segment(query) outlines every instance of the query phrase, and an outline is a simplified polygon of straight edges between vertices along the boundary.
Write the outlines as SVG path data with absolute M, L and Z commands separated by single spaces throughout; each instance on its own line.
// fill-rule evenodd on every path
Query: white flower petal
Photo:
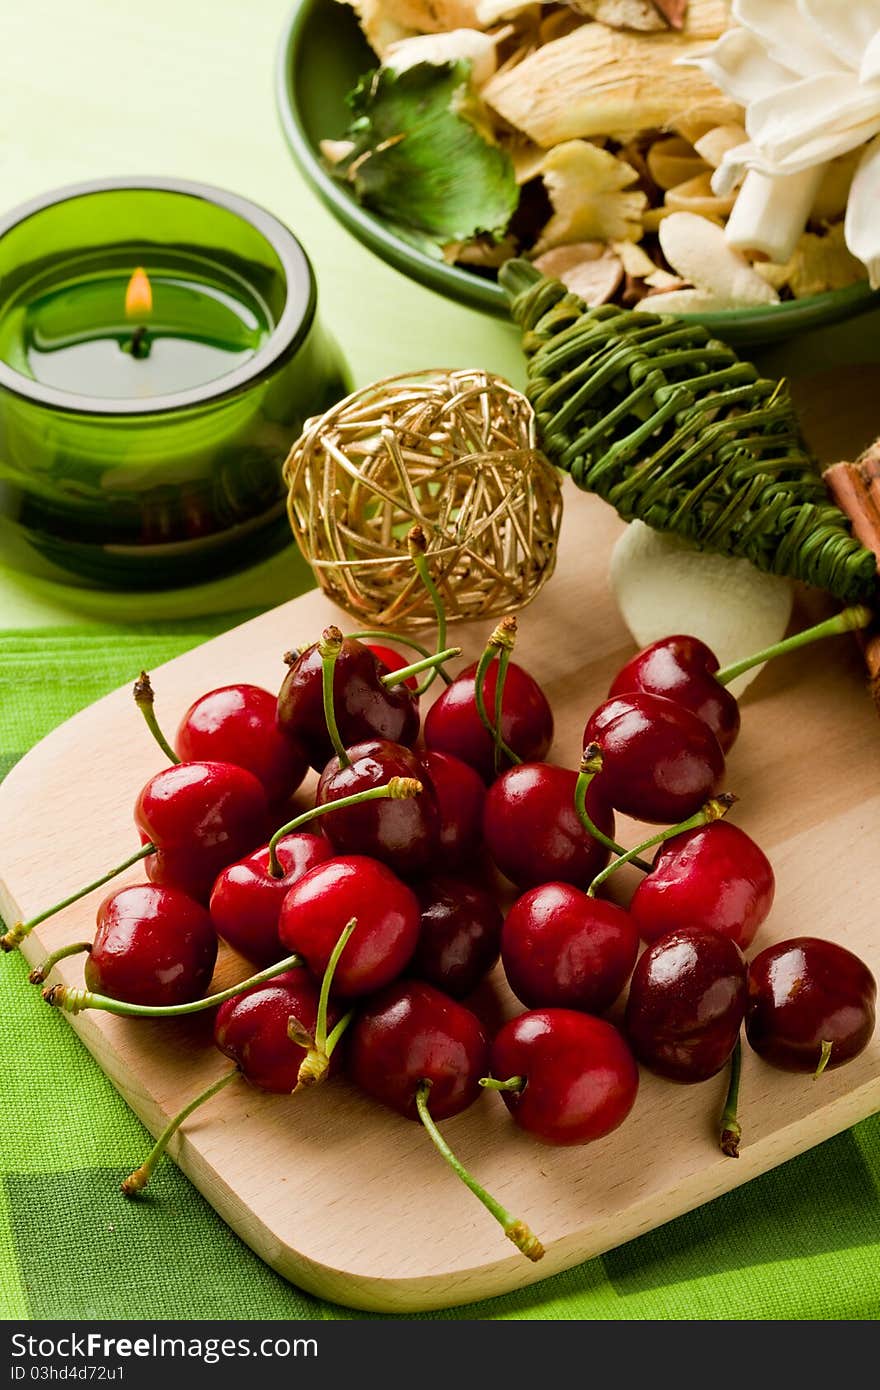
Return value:
M 880 76 L 880 30 L 878 30 L 864 48 L 862 59 L 859 70 L 860 83 L 866 84 L 877 81 Z
M 769 57 L 805 76 L 845 70 L 845 66 L 801 13 L 795 0 L 734 0 L 732 11 L 734 17 L 760 39 Z
M 844 144 L 833 152 L 842 153 L 858 144 L 866 136 L 858 134 L 859 128 L 873 117 L 880 127 L 880 92 L 859 87 L 851 73 L 830 73 L 804 79 L 773 95 L 760 98 L 751 103 L 746 114 L 746 131 L 767 159 L 779 164 L 791 155 L 797 156 L 804 145 L 819 136 L 834 140 L 840 132 L 844 134 Z M 854 139 L 846 144 L 845 131 L 854 131 Z
M 724 155 L 721 162 L 712 175 L 711 183 L 713 191 L 719 196 L 725 196 L 742 181 L 748 171 L 758 166 L 763 162 L 755 145 L 748 141 L 728 151 Z
M 845 223 L 845 235 L 848 248 L 867 268 L 872 289 L 880 288 L 880 137 L 876 137 L 864 152 L 853 181 L 850 192 Z
M 726 239 L 730 246 L 744 252 L 762 252 L 770 262 L 787 264 L 804 230 L 826 166 L 819 164 L 792 175 L 770 177 L 753 169 L 749 172 L 740 191 L 725 230 Z
M 743 28 L 732 28 L 700 56 L 679 60 L 682 66 L 697 66 L 725 93 L 743 107 L 757 98 L 775 93 L 783 86 L 797 80 L 798 75 L 791 69 L 770 59 L 759 40 Z
M 863 53 L 872 37 L 880 28 L 880 0 L 798 0 L 798 8 L 803 17 L 821 37 L 828 48 L 846 65 L 856 71 L 860 68 Z

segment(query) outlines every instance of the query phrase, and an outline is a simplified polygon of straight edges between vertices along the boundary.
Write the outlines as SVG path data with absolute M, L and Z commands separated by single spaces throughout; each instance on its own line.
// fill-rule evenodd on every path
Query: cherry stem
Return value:
M 148 727 L 155 741 L 163 752 L 173 764 L 179 764 L 181 760 L 166 739 L 158 723 L 154 708 L 154 694 L 149 674 L 142 670 L 139 677 L 135 682 L 133 688 L 134 701 L 141 712 Z
M 437 630 L 436 645 L 438 654 L 442 652 L 446 645 L 447 621 L 444 602 L 432 577 L 427 559 L 427 541 L 423 528 L 417 524 L 412 527 L 407 537 L 409 553 L 415 569 L 432 602 L 437 620 Z M 436 668 L 432 668 L 430 676 L 418 688 L 415 693 L 418 698 L 427 691 L 437 674 Z
M 144 1163 L 124 1180 L 121 1185 L 123 1193 L 127 1196 L 132 1197 L 140 1193 L 147 1185 L 157 1164 L 161 1159 L 171 1139 L 183 1122 L 199 1107 L 213 1097 L 240 1074 L 237 1067 L 216 1080 L 192 1100 L 172 1119 L 161 1133 Z
M 574 798 L 576 812 L 583 827 L 591 837 L 618 856 L 624 856 L 627 852 L 625 848 L 606 835 L 595 824 L 590 816 L 586 806 L 586 799 L 589 788 L 593 780 L 602 770 L 602 758 L 600 746 L 596 743 L 591 743 L 585 750 L 579 769 Z M 651 873 L 653 866 L 648 862 L 637 857 L 632 860 L 636 867 L 646 873 Z
M 821 1047 L 820 1059 L 817 1068 L 813 1075 L 814 1080 L 821 1076 L 828 1065 L 832 1055 L 833 1045 L 832 1041 L 822 1040 L 820 1045 Z
M 156 852 L 157 847 L 152 842 L 148 842 L 129 858 L 100 877 L 51 907 L 25 922 L 17 921 L 0 939 L 0 949 L 9 952 L 16 948 L 21 942 L 35 927 L 105 884 L 141 860 Z
M 43 998 L 48 1004 L 75 1015 L 87 1009 L 96 1009 L 126 1017 L 170 1018 L 190 1015 L 210 1009 L 272 979 L 290 969 L 302 967 L 306 964 L 300 955 L 295 954 L 273 964 L 257 974 L 218 993 L 179 1005 L 140 1005 L 119 1000 L 83 989 L 75 989 L 62 984 L 49 987 L 43 991 Z
M 335 715 L 334 698 L 334 676 L 336 663 L 342 647 L 343 635 L 338 627 L 329 626 L 324 631 L 318 645 L 318 651 L 322 661 L 322 689 L 323 709 L 326 726 L 333 748 L 342 768 L 350 766 L 350 760 L 341 739 Z M 278 876 L 273 868 L 273 875 Z
M 383 685 L 387 688 L 391 688 L 424 671 L 429 669 L 433 672 L 438 665 L 461 655 L 461 647 L 452 647 L 438 652 L 397 670 L 388 672 L 380 678 Z M 430 679 L 419 688 L 415 695 L 421 695 L 430 686 Z
M 597 889 L 623 864 L 633 862 L 645 851 L 677 835 L 697 828 L 723 818 L 737 799 L 732 793 L 720 793 L 704 804 L 700 811 L 693 816 L 656 834 L 614 860 L 595 877 L 587 891 L 588 896 L 594 897 Z
M 544 1256 L 543 1246 L 525 1223 L 515 1218 L 490 1194 L 483 1188 L 461 1163 L 446 1143 L 430 1114 L 429 1107 L 429 1096 L 432 1084 L 430 1080 L 423 1080 L 416 1091 L 416 1104 L 419 1118 L 439 1152 L 459 1178 L 502 1226 L 506 1235 L 528 1259 L 536 1262 Z
M 432 655 L 429 649 L 409 636 L 392 630 L 364 630 L 349 635 L 355 640 L 366 641 L 377 641 L 390 640 L 399 644 L 410 647 L 421 655 L 427 657 Z M 441 665 L 436 668 L 436 674 L 448 685 L 452 685 L 452 677 L 448 675 Z
M 63 959 L 82 953 L 91 951 L 92 943 L 88 942 L 77 942 L 60 948 L 51 954 L 31 971 L 28 978 L 30 983 L 36 985 L 44 983 L 53 968 Z
M 357 924 L 356 916 L 348 922 L 335 944 L 327 963 L 322 979 L 317 1010 L 314 1038 L 309 1042 L 306 1055 L 301 1064 L 294 1093 L 301 1088 L 320 1082 L 325 1078 L 329 1064 L 331 1052 L 328 1048 L 327 1025 L 327 1013 L 332 983 L 338 961 Z M 292 1036 L 289 1028 L 288 1036 Z
M 867 606 L 857 605 L 845 609 L 833 617 L 817 624 L 737 662 L 731 664 L 716 672 L 715 679 L 721 684 L 726 686 L 738 676 L 758 665 L 827 637 L 863 629 L 869 625 L 873 618 L 873 613 Z
M 502 757 L 506 758 L 514 765 L 521 765 L 522 760 L 504 741 L 501 734 L 501 722 L 503 691 L 509 657 L 515 643 L 517 624 L 515 616 L 507 616 L 501 620 L 489 638 L 477 666 L 474 689 L 476 707 L 481 721 L 492 737 L 495 748 L 495 765 L 497 770 Z M 496 685 L 495 720 L 490 719 L 486 708 L 484 688 L 489 669 L 495 657 L 499 657 L 499 671 Z M 501 668 L 500 657 L 502 652 L 506 652 L 508 660 Z M 501 686 L 501 698 L 497 693 Z
M 738 1037 L 730 1059 L 730 1074 L 729 1085 L 720 1124 L 720 1148 L 727 1157 L 738 1158 L 742 1132 L 737 1116 L 742 1062 L 742 1046 L 740 1037 Z
M 504 1080 L 499 1080 L 492 1077 L 484 1077 L 479 1079 L 479 1085 L 484 1088 L 502 1092 L 522 1092 L 526 1084 L 525 1078 L 517 1075 Z
M 277 857 L 277 845 L 282 838 L 314 820 L 335 810 L 345 809 L 365 802 L 382 799 L 409 799 L 423 792 L 423 784 L 416 779 L 404 777 L 392 777 L 387 783 L 314 807 L 282 826 L 274 833 L 269 842 L 269 874 L 277 879 L 284 876 L 284 871 Z

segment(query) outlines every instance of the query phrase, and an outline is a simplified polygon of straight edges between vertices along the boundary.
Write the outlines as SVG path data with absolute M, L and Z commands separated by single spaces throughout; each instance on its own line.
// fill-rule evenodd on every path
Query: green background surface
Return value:
M 343 346 L 358 383 L 413 366 L 480 364 L 520 381 L 523 375 L 514 331 L 416 287 L 369 255 L 335 223 L 299 179 L 284 146 L 273 108 L 271 67 L 288 0 L 154 0 L 148 7 L 121 0 L 29 0 L 28 6 L 5 7 L 0 72 L 0 199 L 5 207 L 64 182 L 113 174 L 175 174 L 229 187 L 265 205 L 298 232 L 318 271 L 321 313 Z M 282 1281 L 233 1236 L 172 1164 L 165 1163 L 151 1200 L 129 1205 L 117 1185 L 145 1153 L 149 1138 L 68 1028 L 26 985 L 23 963 L 0 961 L 3 1066 L 0 1070 L 0 1316 L 7 1318 L 182 1317 L 339 1318 L 352 1314 L 314 1299 Z M 880 1118 L 876 1117 L 763 1178 L 637 1241 L 514 1296 L 435 1317 L 526 1318 L 875 1319 L 880 1303 Z M 37 740 L 81 706 L 247 615 L 302 591 L 309 575 L 292 550 L 244 576 L 182 595 L 120 600 L 34 585 L 0 568 L 0 776 Z M 860 348 L 831 334 L 801 351 L 821 362 L 863 353 L 873 324 L 862 320 Z M 51 827 L 51 846 L 63 853 L 63 827 Z

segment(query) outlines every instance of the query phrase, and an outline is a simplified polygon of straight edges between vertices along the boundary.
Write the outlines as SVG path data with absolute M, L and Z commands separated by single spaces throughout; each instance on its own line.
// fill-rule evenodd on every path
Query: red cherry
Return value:
M 307 1054 L 305 1049 L 288 1036 L 288 1023 L 292 1016 L 312 1035 L 316 1027 L 319 993 L 318 987 L 305 969 L 292 969 L 223 1003 L 217 1011 L 214 1028 L 214 1041 L 219 1050 L 234 1061 L 248 1081 L 263 1090 L 290 1094 L 297 1086 L 300 1068 Z M 341 1017 L 340 1009 L 331 1001 L 328 1010 L 328 1025 L 332 1029 Z M 338 1048 L 330 1057 L 330 1070 L 337 1070 L 342 1053 Z
M 498 868 L 519 887 L 526 888 L 553 881 L 563 881 L 586 887 L 609 860 L 609 851 L 589 835 L 579 821 L 573 799 L 578 776 L 573 771 L 544 763 L 524 763 L 505 772 L 488 790 L 482 826 L 487 847 Z M 602 796 L 598 777 L 587 792 L 586 808 L 597 827 L 610 837 L 614 835 L 614 818 Z
M 638 1068 L 620 1032 L 606 1021 L 570 1009 L 548 1008 L 522 1014 L 502 1027 L 492 1047 L 492 1075 L 502 1081 L 518 1077 L 520 1087 L 502 1090 L 502 1096 L 517 1125 L 544 1142 L 559 1145 L 581 1144 L 602 1138 L 623 1123 L 635 1103 L 638 1087 Z
M 418 947 L 408 970 L 413 976 L 425 980 L 454 998 L 461 998 L 472 992 L 498 960 L 503 918 L 500 910 L 492 895 L 480 888 L 458 879 L 438 875 L 420 881 L 414 888 L 422 911 Z
M 715 735 L 694 712 L 658 695 L 633 694 L 605 701 L 590 718 L 584 732 L 584 748 L 596 742 L 601 748 L 603 768 L 596 781 L 605 799 L 616 809 L 640 820 L 674 825 L 696 813 L 718 787 L 724 772 L 724 757 Z
M 691 710 L 711 728 L 723 752 L 727 752 L 736 740 L 740 727 L 740 712 L 737 699 L 714 677 L 719 668 L 718 659 L 708 646 L 698 639 L 690 636 L 677 635 L 664 638 L 648 646 L 623 666 L 609 689 L 609 698 L 640 692 L 665 697 Z
M 443 868 L 455 872 L 470 863 L 482 846 L 482 823 L 486 791 L 485 784 L 475 770 L 461 760 L 450 755 L 429 750 L 421 755 L 421 763 L 433 788 L 439 816 L 439 839 L 436 856 Z
M 672 931 L 649 946 L 640 957 L 632 977 L 625 1018 L 626 1032 L 638 1060 L 653 1071 L 672 1080 L 685 1083 L 700 1082 L 716 1074 L 730 1057 L 738 1038 L 746 1007 L 746 969 L 736 945 L 728 938 L 705 928 L 685 926 Z
M 704 826 L 675 836 L 662 844 L 657 851 L 652 872 L 639 883 L 630 905 L 630 913 L 643 940 L 650 943 L 682 924 L 712 929 L 730 938 L 742 950 L 746 950 L 769 913 L 774 899 L 775 879 L 772 867 L 760 847 L 737 826 L 720 819 Z
M 480 1023 L 471 1011 L 422 981 L 404 981 L 391 985 L 365 1007 L 352 1025 L 349 1049 L 349 1069 L 355 1083 L 370 1096 L 410 1119 L 417 1119 L 416 1096 L 419 1085 L 431 1081 L 430 1107 L 433 1120 L 443 1120 L 467 1108 L 479 1095 L 479 1081 L 488 1066 L 488 1044 Z
M 341 740 L 346 747 L 376 738 L 408 746 L 414 744 L 419 732 L 418 703 L 403 685 L 387 687 L 382 683 L 383 668 L 369 648 L 353 638 L 345 638 L 335 663 L 333 679 L 333 704 Z M 300 653 L 287 673 L 278 698 L 278 720 L 282 729 L 305 746 L 311 765 L 320 772 L 333 755 L 334 750 L 327 729 L 323 705 L 323 664 L 318 644 L 314 644 Z
M 558 1007 L 601 1013 L 613 1003 L 631 975 L 638 952 L 638 933 L 628 913 L 614 904 L 588 896 L 568 883 L 558 882 L 534 888 L 516 900 L 505 921 L 502 936 L 502 961 L 513 993 L 529 1008 Z
M 495 750 L 492 738 L 480 719 L 475 700 L 475 680 L 477 665 L 472 663 L 445 689 L 427 712 L 424 728 L 425 743 L 430 750 L 449 754 L 460 759 L 477 770 L 487 783 L 495 777 Z M 504 688 L 500 725 L 501 736 L 510 749 L 526 762 L 540 761 L 549 750 L 553 737 L 553 715 L 546 697 L 537 682 L 515 662 L 509 662 Z M 498 666 L 496 662 L 488 670 L 483 687 L 486 710 L 494 716 Z
M 97 932 L 84 969 L 87 990 L 132 1004 L 152 1006 L 170 1006 L 188 1003 L 203 996 L 211 980 L 219 945 L 208 914 L 202 906 L 176 887 L 144 884 L 120 888 L 106 897 L 97 910 Z
M 410 663 L 409 659 L 404 657 L 392 648 L 374 643 L 365 643 L 365 645 L 387 671 L 391 672 L 404 669 Z M 415 693 L 418 689 L 418 676 L 410 676 L 402 683 L 408 689 Z
M 382 740 L 371 740 L 347 749 L 348 766 L 341 766 L 338 758 L 332 758 L 321 775 L 316 794 L 316 805 L 322 806 L 388 783 L 393 778 L 411 779 L 421 783 L 423 790 L 416 796 L 368 801 L 324 814 L 321 825 L 338 853 L 366 855 L 386 863 L 398 873 L 408 875 L 422 872 L 432 864 L 436 855 L 440 830 L 439 816 L 432 785 L 422 764 L 412 749 Z
M 208 761 L 177 764 L 161 770 L 144 786 L 135 806 L 135 821 L 144 843 L 151 842 L 158 848 L 145 862 L 150 881 L 179 887 L 201 902 L 207 903 L 214 883 L 221 870 L 259 845 L 268 836 L 268 807 L 263 786 L 250 772 L 228 763 Z
M 384 865 L 360 855 L 332 859 L 308 872 L 289 889 L 282 906 L 278 929 L 281 942 L 288 951 L 301 953 L 314 976 L 322 977 L 342 929 L 354 917 L 358 925 L 340 956 L 333 981 L 334 992 L 344 998 L 370 993 L 395 979 L 407 966 L 417 946 L 420 914 L 415 894 Z
M 333 849 L 326 837 L 300 831 L 286 836 L 277 843 L 277 854 L 284 876 L 274 878 L 269 869 L 269 849 L 267 845 L 222 871 L 215 883 L 209 903 L 211 918 L 218 935 L 248 958 L 259 964 L 269 964 L 282 958 L 285 952 L 278 936 L 278 925 L 282 904 L 290 887 L 311 869 L 333 857 Z
M 184 716 L 174 740 L 175 751 L 183 761 L 211 760 L 231 763 L 247 769 L 262 783 L 270 804 L 286 801 L 302 782 L 308 767 L 308 759 L 302 745 L 279 728 L 277 718 L 277 699 L 269 692 L 255 685 L 239 684 L 219 688 L 204 695 L 192 704 Z
M 874 1034 L 876 983 L 865 963 L 853 953 L 831 941 L 802 936 L 775 944 L 762 951 L 749 965 L 746 1034 L 751 1047 L 766 1061 L 787 1071 L 812 1072 L 842 1065 L 863 1051 Z

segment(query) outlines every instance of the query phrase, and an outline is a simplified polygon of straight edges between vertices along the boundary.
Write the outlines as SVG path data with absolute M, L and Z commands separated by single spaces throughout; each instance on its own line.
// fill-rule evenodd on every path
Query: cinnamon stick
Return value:
M 851 521 L 853 533 L 860 542 L 876 554 L 880 573 L 880 438 L 853 463 L 839 462 L 824 470 L 824 479 L 834 500 Z M 875 623 L 866 633 L 860 636 L 870 680 L 873 697 L 880 709 L 880 624 Z

